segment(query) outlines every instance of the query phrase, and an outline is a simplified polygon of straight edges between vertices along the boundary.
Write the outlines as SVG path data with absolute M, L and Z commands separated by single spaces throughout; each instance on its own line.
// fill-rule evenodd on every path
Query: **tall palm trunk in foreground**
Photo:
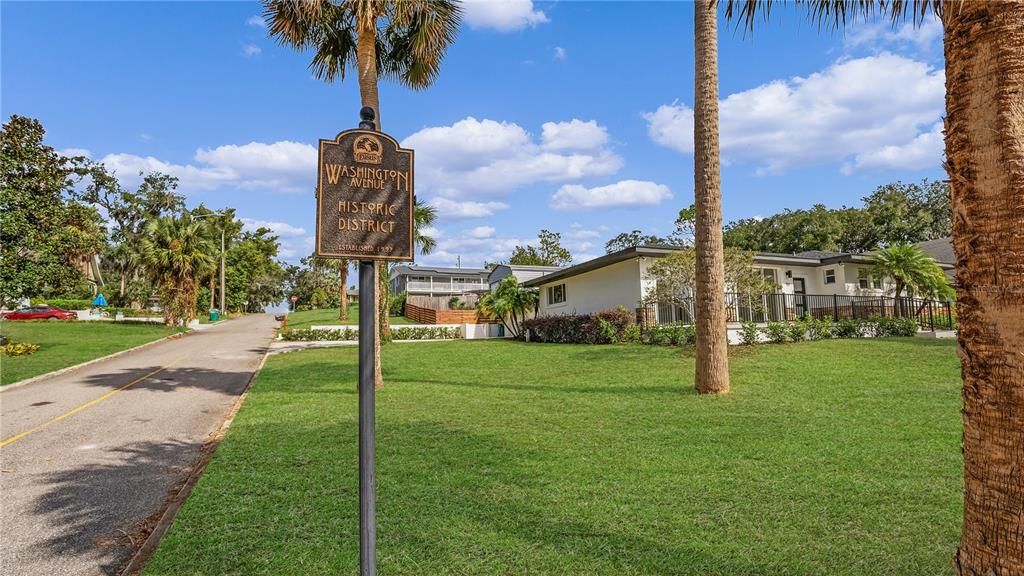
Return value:
M 725 282 L 722 227 L 718 108 L 717 10 L 716 0 L 698 0 L 694 3 L 695 17 L 695 88 L 694 111 L 695 228 L 696 276 L 695 280 L 696 328 L 696 363 L 695 386 L 699 393 L 724 393 L 729 391 L 725 295 Z
M 339 320 L 346 321 L 348 316 L 348 290 L 347 286 L 350 261 L 343 259 L 338 261 L 340 277 L 340 293 L 339 316 Z
M 1000 2 L 971 1 L 944 4 L 943 12 L 946 71 L 946 166 L 951 182 L 954 245 L 957 257 L 958 335 L 963 381 L 964 514 L 962 540 L 956 557 L 960 575 L 1017 576 L 1024 574 L 1024 1 Z
M 362 107 L 372 108 L 376 114 L 376 130 L 382 131 L 379 102 L 376 45 L 377 24 L 375 16 L 365 18 L 358 18 L 357 48 L 358 83 Z M 383 261 L 378 261 L 374 268 L 374 284 L 377 288 L 374 292 L 373 304 L 375 312 L 378 316 L 378 328 L 375 332 L 373 344 L 375 363 L 374 378 L 376 387 L 381 387 L 383 383 L 381 364 L 381 335 L 387 321 L 386 310 L 381 314 L 381 285 Z

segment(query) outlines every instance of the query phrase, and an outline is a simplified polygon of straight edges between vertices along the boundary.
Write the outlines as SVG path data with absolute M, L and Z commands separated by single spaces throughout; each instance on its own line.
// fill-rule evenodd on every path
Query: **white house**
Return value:
M 488 290 L 487 278 L 490 271 L 482 268 L 452 268 L 406 265 L 393 267 L 390 277 L 390 293 L 397 295 L 405 293 L 411 296 L 416 295 L 434 297 L 462 296 Z
M 758 321 L 791 319 L 808 313 L 844 317 L 867 306 L 891 306 L 884 297 L 889 286 L 871 276 L 871 256 L 866 254 L 811 251 L 794 254 L 757 253 L 754 257 L 755 268 L 779 286 L 778 294 L 765 296 L 757 303 L 747 302 L 735 295 L 727 297 L 731 321 L 748 320 Z M 667 246 L 640 246 L 622 250 L 524 282 L 524 286 L 537 287 L 541 290 L 539 315 L 583 314 L 622 307 L 631 310 L 647 310 L 649 320 L 659 323 L 692 320 L 693 310 L 675 305 L 642 306 L 642 300 L 656 288 L 656 280 L 648 271 L 649 266 L 658 259 L 679 249 Z M 951 264 L 939 262 L 940 268 L 951 269 Z

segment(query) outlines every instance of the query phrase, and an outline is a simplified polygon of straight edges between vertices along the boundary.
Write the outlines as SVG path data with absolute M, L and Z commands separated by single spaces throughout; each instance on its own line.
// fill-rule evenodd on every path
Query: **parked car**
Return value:
M 45 305 L 40 305 L 20 309 L 10 312 L 0 314 L 0 318 L 8 320 L 76 320 L 78 316 L 76 312 Z

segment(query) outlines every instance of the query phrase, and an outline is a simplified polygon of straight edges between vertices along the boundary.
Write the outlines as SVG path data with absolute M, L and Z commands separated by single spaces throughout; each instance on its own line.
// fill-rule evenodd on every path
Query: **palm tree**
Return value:
M 166 325 L 186 324 L 195 317 L 195 309 L 199 280 L 216 267 L 215 248 L 205 235 L 202 224 L 186 213 L 178 217 L 163 217 L 149 223 L 140 243 L 140 250 L 150 276 L 157 287 Z
M 1001 1 L 969 0 L 941 2 L 937 0 L 844 1 L 810 0 L 805 3 L 814 19 L 841 29 L 848 19 L 872 16 L 876 9 L 897 22 L 910 14 L 916 24 L 933 13 L 942 20 L 946 73 L 945 166 L 950 180 L 959 324 L 958 338 L 964 383 L 963 396 L 964 513 L 962 539 L 955 558 L 959 575 L 1006 576 L 1024 574 L 1024 484 L 1021 480 L 1024 461 L 1024 361 L 1019 353 L 1024 347 L 1024 246 L 1024 110 L 1024 0 Z M 727 0 L 726 14 L 743 20 L 748 28 L 753 28 L 759 11 L 767 14 L 771 2 L 751 0 Z
M 902 313 L 901 295 L 907 290 L 918 296 L 925 298 L 947 298 L 953 296 L 953 291 L 946 280 L 945 274 L 932 258 L 917 246 L 909 244 L 896 244 L 877 251 L 871 256 L 874 276 L 881 278 L 892 278 L 895 284 L 894 297 L 899 304 L 897 310 Z
M 696 338 L 695 387 L 698 393 L 707 394 L 727 393 L 730 389 L 728 372 L 724 256 L 722 231 L 721 190 L 719 145 L 717 35 L 717 0 L 698 0 L 694 2 L 695 20 L 695 86 L 694 109 L 695 245 L 696 255 L 695 310 Z
M 346 259 L 322 258 L 313 253 L 312 260 L 318 268 L 332 269 L 338 271 L 340 280 L 340 289 L 339 320 L 346 321 L 348 317 L 348 305 L 347 301 L 348 293 L 347 285 L 349 270 L 352 263 Z
M 315 51 L 310 65 L 315 77 L 329 83 L 343 79 L 350 66 L 356 69 L 362 106 L 372 108 L 376 114 L 376 129 L 382 130 L 377 80 L 381 77 L 393 80 L 412 89 L 423 89 L 431 85 L 439 74 L 441 62 L 449 45 L 455 40 L 461 20 L 461 7 L 457 1 L 449 0 L 263 0 L 270 35 L 299 50 L 311 48 Z M 387 300 L 378 289 L 375 294 L 375 311 L 384 318 L 374 338 L 375 380 L 378 387 L 382 384 L 380 346 L 382 331 L 387 331 Z M 375 283 L 380 286 L 387 268 L 381 261 L 375 268 Z
M 482 295 L 477 304 L 477 309 L 480 314 L 501 321 L 512 337 L 516 338 L 520 335 L 527 313 L 536 313 L 539 302 L 539 291 L 535 289 L 522 287 L 514 276 L 508 276 L 501 281 L 493 291 Z

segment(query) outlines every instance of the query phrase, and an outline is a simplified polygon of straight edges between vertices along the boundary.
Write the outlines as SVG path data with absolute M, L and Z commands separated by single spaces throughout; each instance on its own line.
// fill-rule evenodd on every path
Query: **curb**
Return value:
M 0 386 L 0 393 L 14 388 L 19 387 L 52 377 L 65 374 L 94 364 L 158 344 L 168 340 L 180 338 L 196 332 L 195 330 L 191 329 L 185 332 L 174 334 L 114 353 L 50 372 L 12 383 Z
M 172 488 L 172 493 L 165 500 L 165 507 L 153 529 L 118 576 L 134 576 L 140 574 L 156 549 L 209 463 L 249 393 L 253 382 L 260 373 L 269 355 L 269 342 L 259 363 L 239 396 L 230 408 L 219 426 L 211 434 L 201 448 L 200 453 L 191 464 L 192 471 L 179 488 Z

